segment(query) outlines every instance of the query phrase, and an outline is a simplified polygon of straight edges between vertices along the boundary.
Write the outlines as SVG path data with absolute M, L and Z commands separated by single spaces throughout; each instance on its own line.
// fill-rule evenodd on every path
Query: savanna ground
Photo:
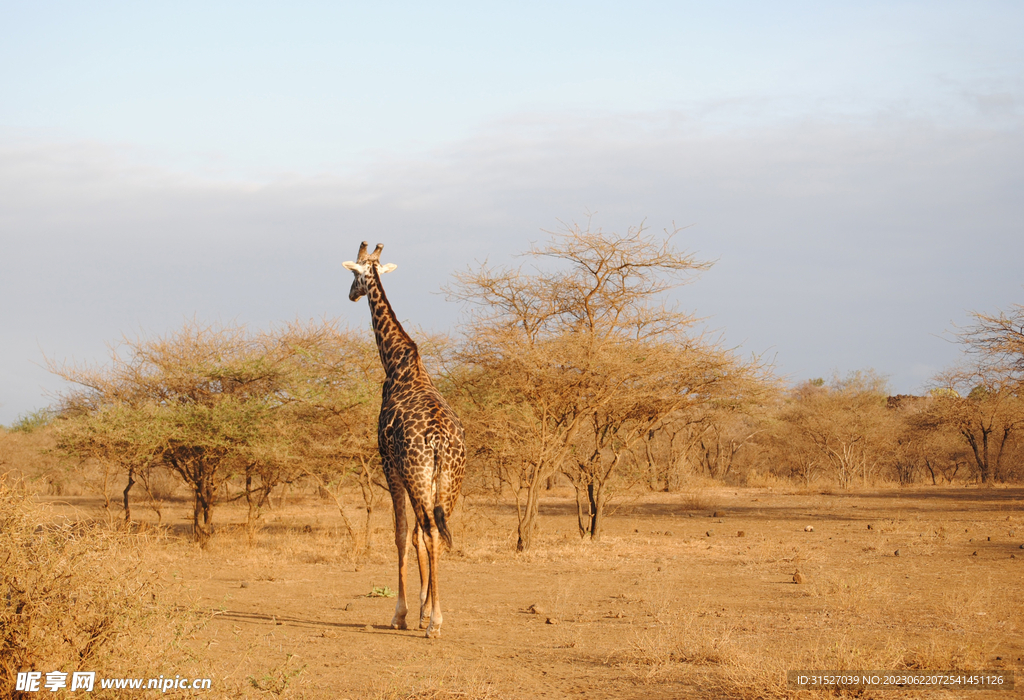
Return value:
M 580 541 L 572 492 L 556 490 L 541 502 L 541 533 L 529 553 L 514 554 L 514 506 L 476 498 L 464 499 L 451 520 L 456 548 L 442 559 L 441 586 L 444 620 L 442 638 L 428 641 L 420 630 L 390 630 L 394 598 L 369 594 L 397 584 L 390 506 L 377 508 L 370 554 L 353 554 L 335 507 L 311 495 L 295 495 L 268 512 L 252 543 L 241 525 L 246 515 L 241 507 L 219 506 L 217 536 L 205 551 L 185 538 L 191 505 L 183 499 L 164 504 L 161 528 L 143 528 L 143 561 L 166 585 L 161 594 L 202 619 L 185 643 L 213 680 L 213 696 L 336 698 L 561 698 L 818 697 L 822 694 L 786 688 L 786 670 L 1014 669 L 1018 688 L 1011 691 L 868 691 L 859 697 L 1024 697 L 1024 488 L 962 487 L 821 492 L 776 485 L 770 489 L 705 486 L 688 493 L 650 494 L 620 503 L 608 520 L 602 542 Z M 104 511 L 94 499 L 64 496 L 43 499 L 73 518 L 101 518 Z M 132 514 L 155 524 L 155 514 L 137 505 Z

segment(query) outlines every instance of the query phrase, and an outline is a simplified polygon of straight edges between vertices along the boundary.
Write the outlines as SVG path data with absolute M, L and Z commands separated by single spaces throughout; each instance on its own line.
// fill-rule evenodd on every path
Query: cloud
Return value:
M 1019 260 L 1024 258 L 1022 187 L 1024 132 L 1019 118 L 960 126 L 896 117 L 794 119 L 756 127 L 687 111 L 630 114 L 571 113 L 522 115 L 488 124 L 470 138 L 412 156 L 382 155 L 360 172 L 244 177 L 166 167 L 151 155 L 128 147 L 7 136 L 0 141 L 0 293 L 7 301 L 5 343 L 0 353 L 0 423 L 43 403 L 38 387 L 56 385 L 38 366 L 42 350 L 56 357 L 102 358 L 103 344 L 125 331 L 163 332 L 195 314 L 206 320 L 238 320 L 258 325 L 325 314 L 365 325 L 366 309 L 348 302 L 340 262 L 351 257 L 360 240 L 386 243 L 385 257 L 399 264 L 400 273 L 388 277 L 389 292 L 401 318 L 429 328 L 447 328 L 457 321 L 458 308 L 435 293 L 454 271 L 485 258 L 501 263 L 563 221 L 596 211 L 595 223 L 611 230 L 645 221 L 654 228 L 693 224 L 678 238 L 681 245 L 719 263 L 700 281 L 680 291 L 680 300 L 746 350 L 776 352 L 782 370 L 803 377 L 871 366 L 891 376 L 895 390 L 912 391 L 921 383 L 920 368 L 947 365 L 956 348 L 935 338 L 967 309 L 993 309 L 1020 300 Z

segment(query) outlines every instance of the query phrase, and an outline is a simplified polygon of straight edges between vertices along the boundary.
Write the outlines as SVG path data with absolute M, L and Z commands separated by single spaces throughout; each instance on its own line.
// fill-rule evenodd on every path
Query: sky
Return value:
M 0 2 L 0 425 L 49 404 L 66 386 L 45 369 L 46 361 L 102 364 L 119 338 L 168 334 L 189 319 L 266 328 L 292 320 L 329 317 L 356 328 L 369 326 L 367 307 L 347 301 L 350 274 L 341 267 L 363 240 L 385 243 L 384 260 L 399 266 L 384 282 L 400 319 L 423 329 L 458 332 L 462 309 L 440 291 L 454 273 L 481 264 L 519 264 L 514 256 L 569 222 L 618 231 L 642 224 L 657 232 L 682 226 L 676 245 L 716 264 L 674 298 L 737 353 L 762 355 L 790 382 L 870 368 L 888 377 L 892 393 L 924 392 L 933 374 L 959 360 L 951 331 L 970 322 L 970 311 L 996 311 L 1024 301 L 1024 10 L 1019 2 L 590 2 L 498 3 Z

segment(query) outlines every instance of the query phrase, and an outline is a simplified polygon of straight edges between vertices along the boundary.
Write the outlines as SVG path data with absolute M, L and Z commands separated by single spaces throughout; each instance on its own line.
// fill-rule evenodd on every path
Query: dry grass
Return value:
M 32 492 L 49 495 L 65 495 L 77 489 L 77 482 L 50 451 L 55 443 L 50 430 L 41 429 L 30 432 L 10 431 L 0 428 L 0 474 L 8 474 L 22 483 L 24 488 Z
M 456 662 L 452 661 L 425 672 L 411 672 L 400 665 L 389 673 L 381 676 L 373 683 L 368 697 L 374 700 L 490 700 L 505 696 L 497 692 L 488 682 L 477 675 L 468 672 Z
M 690 511 L 705 511 L 714 510 L 715 504 L 706 492 L 702 491 L 691 491 L 683 494 L 679 505 L 685 510 Z
M 19 671 L 95 671 L 99 676 L 157 676 L 174 666 L 198 671 L 201 666 L 185 646 L 185 640 L 198 626 L 199 618 L 160 600 L 165 591 L 154 572 L 144 567 L 141 550 L 147 543 L 144 537 L 118 532 L 90 523 L 69 521 L 34 503 L 25 488 L 5 475 L 0 476 L 0 689 L 0 697 L 10 697 Z
M 391 514 L 386 506 L 376 509 L 372 552 L 354 554 L 336 511 L 301 493 L 292 494 L 286 506 L 269 509 L 255 538 L 249 539 L 241 507 L 226 505 L 218 510 L 219 528 L 209 549 L 196 549 L 181 529 L 188 503 L 168 501 L 162 526 L 141 538 L 93 528 L 103 547 L 128 547 L 140 576 L 151 570 L 182 583 L 177 596 L 194 595 L 212 617 L 204 630 L 179 644 L 214 668 L 214 697 L 368 697 L 383 700 L 470 700 L 501 697 L 721 697 L 745 699 L 823 697 L 786 687 L 787 669 L 981 669 L 1002 653 L 1004 668 L 1019 668 L 1019 639 L 1024 638 L 1024 598 L 1006 577 L 1016 570 L 1008 548 L 995 559 L 996 544 L 1018 540 L 1024 525 L 1019 509 L 1002 511 L 998 500 L 978 508 L 945 499 L 945 491 L 925 494 L 930 505 L 920 508 L 902 491 L 878 495 L 796 494 L 719 488 L 685 494 L 652 494 L 609 521 L 604 540 L 596 543 L 579 539 L 571 500 L 553 498 L 531 551 L 514 553 L 515 514 L 508 504 L 469 499 L 452 520 L 457 548 L 446 555 L 442 571 L 447 630 L 441 641 L 386 629 L 395 601 L 365 597 L 373 585 L 395 586 Z M 115 644 L 106 663 L 127 667 Z M 796 567 L 807 574 L 806 584 L 791 581 Z M 526 613 L 531 603 L 542 606 L 544 615 Z

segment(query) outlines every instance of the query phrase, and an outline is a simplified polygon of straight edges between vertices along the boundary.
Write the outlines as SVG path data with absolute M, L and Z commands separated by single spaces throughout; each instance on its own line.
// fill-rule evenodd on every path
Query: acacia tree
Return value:
M 911 483 L 916 480 L 918 474 L 927 474 L 934 486 L 942 479 L 951 483 L 958 473 L 966 474 L 969 459 L 962 436 L 947 419 L 944 401 L 946 392 L 938 389 L 925 396 L 900 395 L 889 397 L 887 407 L 896 419 L 895 437 L 891 463 L 898 481 L 902 484 Z
M 159 432 L 155 430 L 148 405 L 132 405 L 124 402 L 100 403 L 91 408 L 80 400 L 71 400 L 66 406 L 61 417 L 56 423 L 56 449 L 61 453 L 75 457 L 81 461 L 92 459 L 105 464 L 104 475 L 109 474 L 110 468 L 128 478 L 122 495 L 125 524 L 132 522 L 129 495 L 139 476 L 148 482 L 148 473 L 160 459 L 161 448 Z
M 81 388 L 65 395 L 62 402 L 68 426 L 65 432 L 67 450 L 91 452 L 93 456 L 115 458 L 130 468 L 159 461 L 172 469 L 193 491 L 193 531 L 195 539 L 204 546 L 213 534 L 213 511 L 221 486 L 227 479 L 259 461 L 258 454 L 267 452 L 267 442 L 282 433 L 266 430 L 272 423 L 271 414 L 286 401 L 284 357 L 275 343 L 265 335 L 249 334 L 244 327 L 215 327 L 192 323 L 187 323 L 180 331 L 152 339 L 125 339 L 120 346 L 112 348 L 108 367 L 76 366 L 49 362 L 49 370 Z M 126 422 L 112 419 L 129 416 L 132 429 L 125 430 Z
M 747 400 L 728 402 L 715 401 L 699 416 L 699 420 L 689 424 L 692 435 L 689 445 L 690 452 L 694 457 L 694 462 L 704 474 L 715 479 L 725 478 L 733 471 L 738 453 L 763 431 L 761 411 L 767 396 L 776 387 L 763 381 L 760 386 L 755 386 L 747 395 Z
M 377 445 L 377 417 L 380 405 L 380 384 L 384 377 L 375 343 L 366 337 L 326 322 L 317 324 L 291 324 L 280 335 L 280 344 L 288 349 L 290 403 L 283 412 L 288 418 L 284 425 L 291 431 L 291 440 L 285 442 L 292 450 L 293 457 L 302 464 L 295 469 L 317 482 L 321 493 L 334 501 L 356 549 L 359 545 L 358 538 L 345 510 L 341 489 L 352 480 L 358 485 L 366 515 L 362 541 L 363 550 L 368 552 L 372 546 L 372 516 L 381 493 L 385 490 Z
M 603 369 L 616 384 L 616 397 L 589 410 L 586 429 L 577 441 L 577 452 L 563 470 L 576 487 L 578 519 L 581 536 L 589 535 L 594 540 L 600 539 L 604 511 L 609 495 L 609 486 L 620 473 L 624 458 L 668 421 L 713 425 L 711 414 L 718 410 L 724 412 L 732 405 L 749 400 L 749 393 L 761 394 L 766 383 L 755 363 L 743 364 L 729 353 L 698 340 L 669 343 L 640 342 L 632 339 L 622 344 L 609 346 Z
M 822 471 L 835 478 L 841 487 L 848 488 L 858 474 L 864 481 L 876 472 L 889 453 L 892 436 L 892 416 L 886 413 L 887 394 L 884 379 L 871 372 L 854 372 L 844 378 L 835 377 L 830 384 L 816 379 L 797 386 L 783 406 L 774 425 L 771 437 L 777 444 L 780 457 L 788 462 L 792 474 L 801 476 L 810 483 L 816 471 Z
M 1003 462 L 1024 422 L 1024 305 L 1013 305 L 1009 311 L 994 314 L 974 313 L 975 323 L 961 330 L 957 335 L 963 346 L 965 358 L 960 364 L 944 371 L 936 376 L 938 406 L 946 423 L 954 427 L 964 439 L 972 454 L 979 478 L 983 483 L 1004 478 Z
M 1012 305 L 1009 312 L 1001 311 L 995 314 L 974 313 L 975 323 L 961 331 L 958 336 L 966 352 L 978 358 L 978 363 L 986 369 L 988 374 L 1000 376 L 1005 384 L 1013 384 L 1020 385 L 1024 380 L 1024 305 Z
M 462 387 L 472 404 L 475 423 L 481 430 L 469 455 L 488 460 L 516 497 L 519 524 L 517 550 L 528 549 L 535 531 L 539 496 L 546 481 L 557 471 L 565 470 L 578 488 L 579 503 L 589 505 L 590 523 L 580 528 L 598 537 L 606 483 L 621 463 L 626 450 L 668 415 L 703 397 L 700 389 L 735 368 L 728 358 L 701 339 L 687 336 L 695 319 L 665 302 L 665 293 L 711 265 L 673 247 L 674 232 L 656 237 L 640 226 L 621 234 L 572 225 L 525 253 L 535 266 L 492 268 L 485 265 L 458 276 L 448 295 L 468 304 L 467 340 L 461 358 L 467 369 Z M 702 365 L 705 373 L 688 371 Z
M 970 450 L 980 481 L 984 483 L 1003 478 L 1003 460 L 1018 432 L 1024 428 L 1024 404 L 1019 393 L 1020 384 L 1012 380 L 1004 373 L 983 364 L 956 367 L 945 371 L 936 377 L 943 391 L 936 392 L 936 408 L 944 422 L 953 427 L 963 438 Z

